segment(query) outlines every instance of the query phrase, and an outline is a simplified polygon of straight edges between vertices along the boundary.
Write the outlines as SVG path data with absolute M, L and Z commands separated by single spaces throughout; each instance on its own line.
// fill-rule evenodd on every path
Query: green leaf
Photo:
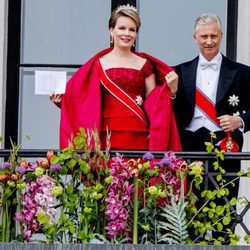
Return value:
M 211 220 L 214 216 L 214 211 L 213 210 L 209 210 L 208 215 L 208 216 Z
M 214 139 L 217 139 L 217 137 L 215 133 L 214 132 L 210 132 L 210 137 Z
M 73 169 L 76 164 L 76 160 L 72 159 L 70 159 L 70 160 L 67 165 L 69 165 L 67 166 L 71 169 Z
M 220 174 L 216 176 L 216 180 L 219 181 L 223 180 L 222 179 L 222 174 L 221 176 Z
M 216 206 L 215 202 L 210 202 L 210 206 L 213 208 L 216 208 Z
M 4 195 L 7 200 L 10 196 L 11 198 L 12 193 L 11 189 L 9 187 L 4 190 Z
M 66 188 L 66 190 L 68 194 L 72 194 L 74 191 L 74 187 L 72 185 L 68 185 Z
M 220 223 L 217 223 L 216 227 L 217 225 L 217 230 L 220 231 L 224 230 L 223 229 L 223 227 L 222 223 L 218 222 Z
M 224 207 L 219 205 L 220 206 L 217 206 L 215 210 L 216 210 L 216 214 L 220 216 L 221 214 L 222 216 L 225 210 Z
M 61 170 L 60 173 L 62 175 L 66 175 L 68 172 L 68 170 L 66 166 L 64 165 L 63 165 Z
M 210 142 L 205 142 L 206 147 L 206 151 L 209 153 L 211 153 L 213 151 L 214 147 L 214 145 Z
M 51 162 L 51 164 L 56 164 L 60 162 L 60 158 L 55 155 L 53 155 L 50 160 Z
M 219 198 L 225 196 L 226 193 L 224 189 L 220 189 L 219 191 L 218 189 L 217 197 Z
M 224 225 L 229 225 L 230 221 L 231 223 L 231 218 L 227 216 L 225 217 L 224 217 L 222 221 Z
M 213 164 L 214 168 L 215 171 L 219 169 L 219 164 L 216 160 Z
M 201 193 L 201 197 L 205 197 L 207 193 L 207 190 L 205 190 Z
M 205 207 L 201 210 L 204 212 L 210 211 L 209 210 L 209 208 L 207 207 Z
M 76 146 L 76 149 L 80 149 L 84 148 L 86 141 L 85 143 L 85 138 L 82 136 L 78 136 L 74 138 L 74 142 Z
M 235 206 L 237 203 L 237 199 L 235 197 L 230 200 L 230 204 L 231 206 Z
M 65 160 L 70 159 L 72 157 L 71 153 L 67 152 L 63 153 L 62 153 L 60 157 Z
M 237 173 L 237 177 L 238 175 L 240 177 L 245 175 L 245 172 L 244 171 L 240 171 Z

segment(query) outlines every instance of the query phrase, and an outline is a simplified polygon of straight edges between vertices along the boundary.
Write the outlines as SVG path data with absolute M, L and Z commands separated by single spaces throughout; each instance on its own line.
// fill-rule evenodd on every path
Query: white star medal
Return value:
M 230 95 L 228 100 L 230 105 L 232 105 L 234 108 L 234 106 L 238 106 L 239 101 L 240 103 L 239 97 L 233 94 L 231 97 Z
M 143 98 L 139 95 L 135 97 L 137 98 L 135 100 L 137 104 L 137 105 L 141 106 L 143 102 Z

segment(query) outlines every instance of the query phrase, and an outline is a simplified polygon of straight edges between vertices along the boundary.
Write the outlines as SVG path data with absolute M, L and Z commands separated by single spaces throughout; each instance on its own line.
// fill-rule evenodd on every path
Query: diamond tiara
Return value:
M 124 9 L 132 10 L 136 12 L 137 12 L 137 9 L 133 6 L 128 4 L 126 5 L 119 5 L 121 6 L 117 7 L 116 12 L 118 12 Z

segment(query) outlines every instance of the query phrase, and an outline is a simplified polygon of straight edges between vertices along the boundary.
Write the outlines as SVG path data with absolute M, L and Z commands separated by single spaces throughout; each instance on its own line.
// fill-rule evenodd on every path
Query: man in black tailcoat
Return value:
M 177 73 L 179 77 L 178 91 L 174 105 L 174 109 L 182 145 L 184 151 L 206 151 L 206 147 L 204 143 L 211 141 L 210 132 L 214 132 L 218 138 L 213 142 L 218 145 L 222 145 L 221 140 L 228 148 L 228 152 L 241 151 L 243 143 L 243 133 L 250 129 L 250 67 L 230 60 L 219 52 L 222 39 L 222 35 L 221 22 L 218 16 L 211 14 L 203 14 L 197 18 L 194 29 L 194 38 L 199 48 L 200 52 L 198 56 L 191 61 L 180 64 L 175 67 Z M 224 166 L 227 172 L 236 172 L 240 170 L 240 161 L 231 161 L 229 160 L 224 162 Z M 237 196 L 238 188 L 238 183 L 228 197 Z M 230 144 L 230 136 L 233 140 L 234 144 Z M 209 166 L 209 171 L 213 171 L 213 167 Z

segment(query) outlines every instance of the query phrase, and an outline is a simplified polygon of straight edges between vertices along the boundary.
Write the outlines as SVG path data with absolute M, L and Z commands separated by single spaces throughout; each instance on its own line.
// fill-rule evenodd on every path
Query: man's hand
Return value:
M 165 77 L 166 81 L 171 92 L 171 95 L 172 97 L 175 96 L 176 93 L 178 89 L 178 75 L 173 71 L 169 72 Z
M 226 132 L 234 131 L 239 128 L 242 128 L 243 126 L 241 118 L 237 116 L 225 115 L 218 117 L 219 122 L 221 127 L 222 127 L 223 131 Z

